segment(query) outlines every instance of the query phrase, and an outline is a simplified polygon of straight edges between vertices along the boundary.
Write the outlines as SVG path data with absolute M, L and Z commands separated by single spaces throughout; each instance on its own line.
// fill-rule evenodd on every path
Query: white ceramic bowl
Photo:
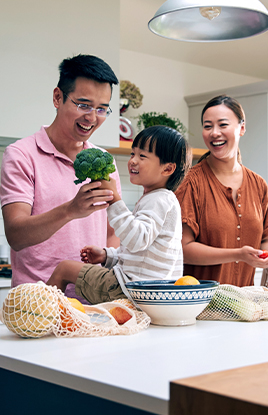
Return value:
M 198 285 L 188 285 L 182 286 L 174 285 L 175 281 L 158 280 L 152 281 L 138 281 L 126 283 L 126 287 L 135 303 L 145 312 L 149 315 L 152 324 L 158 325 L 171 326 L 190 325 L 196 323 L 196 318 L 205 308 L 211 300 L 219 284 L 217 281 L 200 280 Z

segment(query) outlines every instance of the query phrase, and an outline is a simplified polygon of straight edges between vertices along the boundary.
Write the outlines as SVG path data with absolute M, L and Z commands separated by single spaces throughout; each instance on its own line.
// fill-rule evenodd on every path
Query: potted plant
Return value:
M 134 109 L 139 108 L 142 104 L 143 95 L 140 93 L 140 89 L 134 84 L 127 80 L 121 80 L 120 83 L 120 114 L 121 114 L 127 110 L 130 104 Z
M 186 128 L 180 120 L 176 118 L 172 118 L 167 115 L 167 113 L 145 112 L 136 117 L 134 117 L 138 119 L 137 126 L 140 131 L 143 128 L 145 128 L 156 125 L 164 125 L 174 129 L 181 133 L 183 135 L 187 132 Z

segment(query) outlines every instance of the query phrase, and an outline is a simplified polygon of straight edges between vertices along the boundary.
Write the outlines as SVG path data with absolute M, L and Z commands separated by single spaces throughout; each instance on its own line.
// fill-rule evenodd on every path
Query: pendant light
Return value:
M 157 11 L 152 19 L 148 23 L 149 29 L 154 33 L 163 37 L 176 40 L 198 42 L 206 42 L 225 41 L 239 39 L 249 37 L 264 32 L 268 29 L 268 11 L 260 1 L 256 0 L 167 0 Z

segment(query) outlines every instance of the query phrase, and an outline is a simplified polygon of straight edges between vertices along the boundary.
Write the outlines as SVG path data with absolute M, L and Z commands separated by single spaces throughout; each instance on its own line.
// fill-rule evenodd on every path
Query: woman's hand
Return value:
M 246 263 L 250 265 L 255 268 L 257 267 L 260 268 L 267 268 L 268 266 L 268 258 L 264 259 L 263 259 L 258 256 L 262 254 L 262 250 L 255 249 L 249 246 L 243 246 L 243 247 L 239 249 L 239 255 L 238 260 Z
M 263 240 L 261 244 L 260 250 L 254 250 L 253 248 L 245 246 L 242 248 L 243 252 L 242 254 L 246 255 L 247 258 L 247 250 L 249 254 L 250 256 L 251 254 L 251 260 L 250 259 L 248 260 L 252 262 L 244 261 L 246 262 L 253 266 L 257 268 L 268 268 L 268 257 L 267 253 L 268 249 L 268 240 Z M 246 249 L 249 248 L 249 250 Z M 253 260 L 253 265 L 252 263 Z
M 97 264 L 101 263 L 105 263 L 107 257 L 106 250 L 93 245 L 89 246 L 86 246 L 80 250 L 81 261 L 85 263 Z

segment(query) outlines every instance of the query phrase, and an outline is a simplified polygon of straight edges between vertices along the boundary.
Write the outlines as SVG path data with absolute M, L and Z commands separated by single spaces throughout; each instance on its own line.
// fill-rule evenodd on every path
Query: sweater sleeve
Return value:
M 121 200 L 111 205 L 107 210 L 108 217 L 110 225 L 114 228 L 116 236 L 120 238 L 121 245 L 127 248 L 131 252 L 136 252 L 146 250 L 158 236 L 161 230 L 167 214 L 169 210 L 168 201 L 159 194 L 143 196 L 138 203 L 138 208 L 134 214 L 126 207 L 125 203 Z
M 118 260 L 118 253 L 120 249 L 120 248 L 107 247 L 105 248 L 104 248 L 106 252 L 107 256 L 106 255 L 106 260 L 105 264 L 101 264 L 106 268 L 111 269 L 117 264 Z

